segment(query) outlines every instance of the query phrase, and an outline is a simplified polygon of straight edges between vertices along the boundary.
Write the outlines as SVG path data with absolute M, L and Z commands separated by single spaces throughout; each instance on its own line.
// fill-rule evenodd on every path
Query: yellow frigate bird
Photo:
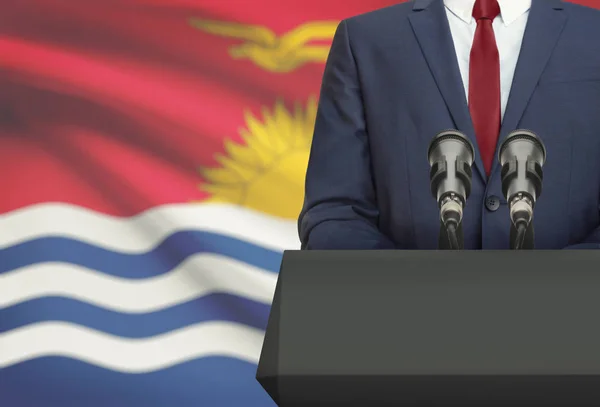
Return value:
M 310 44 L 315 41 L 331 41 L 339 22 L 323 21 L 307 22 L 280 36 L 267 27 L 255 25 L 249 25 L 232 22 L 196 19 L 189 20 L 192 26 L 205 32 L 215 35 L 243 40 L 243 44 L 232 46 L 229 51 L 231 56 L 236 59 L 249 59 L 262 68 L 272 72 L 283 73 L 292 71 L 308 63 L 322 63 L 326 61 L 330 45 L 320 44 Z

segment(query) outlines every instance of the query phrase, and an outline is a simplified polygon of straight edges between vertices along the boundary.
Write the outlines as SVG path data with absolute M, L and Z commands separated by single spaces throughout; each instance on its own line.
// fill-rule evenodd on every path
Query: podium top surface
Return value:
M 600 251 L 566 251 L 287 251 L 284 255 L 275 301 L 278 339 L 278 368 L 281 375 L 342 374 L 422 375 L 473 374 L 600 374 Z

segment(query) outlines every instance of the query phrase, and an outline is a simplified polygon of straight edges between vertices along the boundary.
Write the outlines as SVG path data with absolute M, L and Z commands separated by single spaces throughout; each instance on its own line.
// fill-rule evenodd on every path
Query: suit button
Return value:
M 486 208 L 490 211 L 492 212 L 497 211 L 500 205 L 500 198 L 494 195 L 490 195 L 492 196 L 487 197 L 485 203 Z

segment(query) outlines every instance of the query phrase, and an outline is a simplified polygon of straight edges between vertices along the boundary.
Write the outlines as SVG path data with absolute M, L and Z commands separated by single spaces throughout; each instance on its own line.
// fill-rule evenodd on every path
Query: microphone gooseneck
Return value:
M 459 241 L 457 230 L 457 226 L 454 222 L 450 222 L 446 224 L 446 231 L 450 246 L 450 249 L 454 250 L 458 250 L 461 249 L 461 245 Z
M 528 225 L 522 222 L 516 225 L 516 235 L 513 247 L 516 250 L 522 250 L 525 242 L 526 234 L 528 229 Z
M 498 154 L 498 158 L 502 168 L 501 175 L 503 193 L 508 203 L 511 222 L 516 231 L 514 240 L 510 245 L 515 249 L 524 249 L 526 236 L 532 220 L 536 202 L 542 192 L 543 168 L 546 158 L 546 150 L 544 145 L 537 135 L 528 130 L 517 130 L 510 133 L 501 144 Z M 527 246 L 533 246 L 532 242 Z
M 428 159 L 430 166 L 430 180 L 431 192 L 438 204 L 441 222 L 445 232 L 449 248 L 455 250 L 462 248 L 460 232 L 460 225 L 462 221 L 464 207 L 470 194 L 472 175 L 471 167 L 474 159 L 474 148 L 472 144 L 464 134 L 456 130 L 448 130 L 440 133 L 433 138 L 428 149 Z

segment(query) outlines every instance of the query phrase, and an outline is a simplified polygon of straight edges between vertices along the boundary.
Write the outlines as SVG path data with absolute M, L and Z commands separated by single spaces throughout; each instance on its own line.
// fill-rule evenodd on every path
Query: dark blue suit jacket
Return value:
M 457 129 L 465 133 L 477 145 L 442 0 L 417 0 L 343 20 L 336 32 L 324 75 L 314 136 L 307 174 L 304 206 L 299 219 L 300 236 L 303 249 L 437 249 L 440 224 L 437 205 L 429 190 L 428 143 L 441 130 Z M 536 205 L 534 219 L 536 249 L 600 248 L 600 11 L 556 0 L 533 0 L 512 88 L 502 126 L 499 142 L 511 131 L 520 128 L 528 129 L 538 134 L 548 148 L 543 190 Z M 499 164 L 495 165 L 488 180 L 478 152 L 473 168 L 472 193 L 466 205 L 463 223 L 465 249 L 508 249 L 510 224 L 506 201 L 502 196 Z M 495 211 L 494 199 L 500 203 Z

